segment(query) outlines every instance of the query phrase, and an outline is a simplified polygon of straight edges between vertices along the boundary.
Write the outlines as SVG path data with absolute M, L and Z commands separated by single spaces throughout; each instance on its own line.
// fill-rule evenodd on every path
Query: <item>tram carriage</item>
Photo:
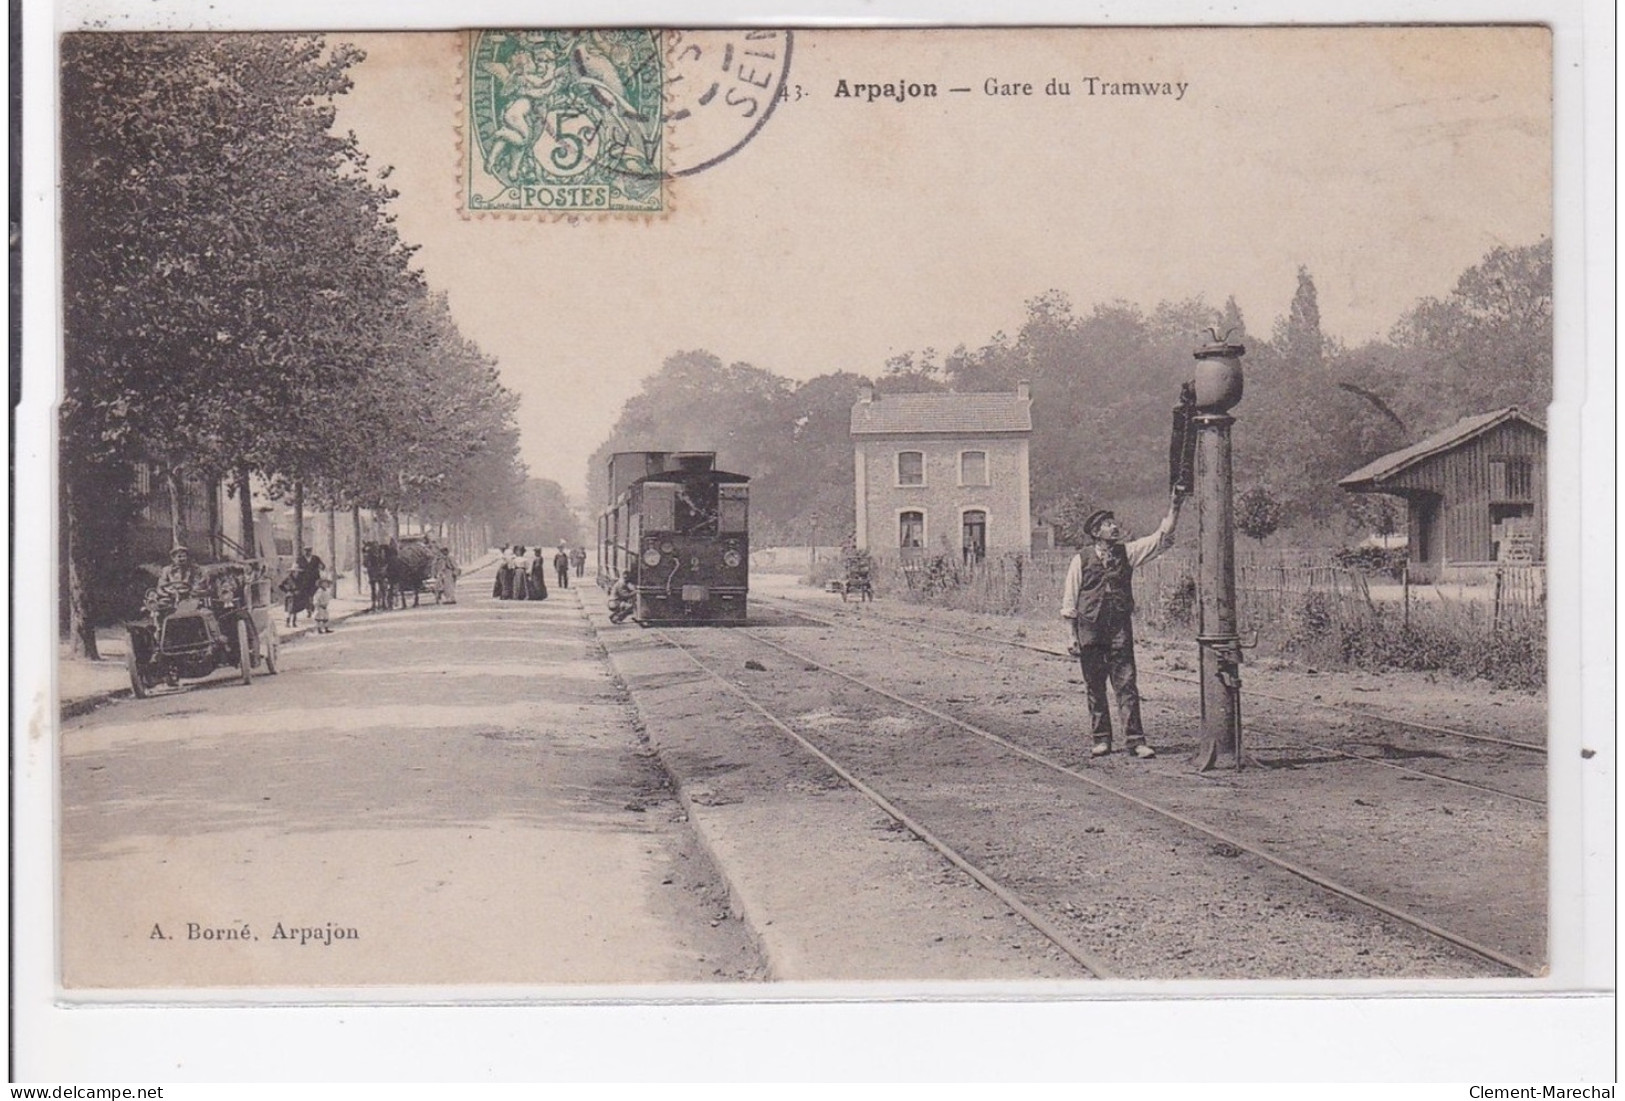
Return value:
M 749 562 L 748 511 L 748 476 L 716 470 L 714 452 L 625 452 L 612 455 L 609 462 L 609 507 L 599 516 L 597 576 L 600 586 L 609 591 L 624 574 L 636 595 L 632 617 L 643 623 L 742 623 L 746 621 Z

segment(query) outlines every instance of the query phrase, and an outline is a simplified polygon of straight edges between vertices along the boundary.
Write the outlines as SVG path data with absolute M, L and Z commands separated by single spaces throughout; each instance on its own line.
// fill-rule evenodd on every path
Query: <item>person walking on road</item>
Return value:
M 553 563 L 556 573 L 559 587 L 566 590 L 569 586 L 570 564 L 570 556 L 564 544 L 561 540 L 553 557 Z
M 585 564 L 587 555 L 584 547 L 578 547 L 570 553 L 570 557 L 574 570 L 574 576 L 579 579 L 583 577 Z
M 1107 698 L 1108 679 L 1115 689 L 1127 752 L 1138 759 L 1155 758 L 1142 726 L 1132 629 L 1132 572 L 1171 546 L 1180 508 L 1179 494 L 1172 495 L 1168 514 L 1153 534 L 1124 543 L 1124 530 L 1110 509 L 1095 510 L 1085 521 L 1084 533 L 1093 543 L 1083 548 L 1069 564 L 1059 614 L 1070 622 L 1073 634 L 1073 651 L 1077 654 L 1086 688 L 1092 738 L 1091 757 L 1101 757 L 1113 751 L 1113 732 Z
M 318 581 L 318 587 L 312 598 L 313 616 L 316 627 L 317 633 L 322 634 L 331 633 L 330 622 L 330 604 L 331 596 L 329 582 L 325 579 Z
M 514 601 L 525 601 L 530 599 L 531 581 L 531 570 L 535 559 L 530 551 L 523 545 L 516 545 L 513 563 L 510 596 Z
M 448 604 L 456 604 L 456 580 L 461 575 L 448 546 L 441 546 L 437 563 L 437 573 L 439 584 L 438 601 Z
M 504 545 L 499 550 L 494 578 L 492 596 L 497 599 L 507 599 L 506 580 L 511 572 L 510 549 L 509 545 Z
M 530 600 L 545 600 L 548 596 L 546 581 L 547 564 L 542 549 L 538 546 L 530 567 Z

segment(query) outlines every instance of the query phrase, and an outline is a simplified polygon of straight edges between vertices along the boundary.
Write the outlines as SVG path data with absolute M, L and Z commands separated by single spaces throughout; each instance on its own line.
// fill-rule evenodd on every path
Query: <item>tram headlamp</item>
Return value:
M 731 568 L 738 567 L 741 562 L 741 555 L 737 550 L 729 549 L 723 553 L 722 560 L 726 566 Z
M 660 544 L 660 551 L 664 554 L 669 555 L 675 553 L 675 546 L 671 541 L 667 540 Z
M 659 565 L 661 558 L 661 553 L 659 549 L 651 545 L 643 552 L 642 559 L 645 565 L 652 567 Z

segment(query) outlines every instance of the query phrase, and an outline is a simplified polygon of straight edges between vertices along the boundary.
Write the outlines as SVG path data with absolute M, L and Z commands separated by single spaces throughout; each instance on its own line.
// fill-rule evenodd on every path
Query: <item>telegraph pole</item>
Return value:
M 1241 400 L 1243 379 L 1240 359 L 1246 348 L 1213 334 L 1216 339 L 1196 350 L 1195 415 L 1190 419 L 1196 436 L 1195 487 L 1199 505 L 1198 576 L 1199 610 L 1198 637 L 1200 660 L 1202 738 L 1195 762 L 1199 771 L 1209 771 L 1223 762 L 1234 768 L 1244 767 L 1240 696 L 1241 645 L 1237 629 L 1233 511 L 1233 481 L 1230 430 L 1235 419 L 1228 412 Z

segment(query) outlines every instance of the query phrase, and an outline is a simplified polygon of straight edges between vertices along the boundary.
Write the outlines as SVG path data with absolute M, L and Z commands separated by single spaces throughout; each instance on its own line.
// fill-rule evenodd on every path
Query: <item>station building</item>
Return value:
M 856 539 L 858 546 L 878 555 L 896 554 L 902 559 L 945 553 L 975 562 L 990 554 L 1029 551 L 1032 528 L 1029 488 L 1029 450 L 1032 426 L 1030 386 L 1023 380 L 1014 392 L 881 394 L 871 385 L 864 385 L 852 409 L 850 433 L 854 444 Z
M 1406 500 L 1409 570 L 1412 580 L 1459 580 L 1499 565 L 1543 565 L 1546 519 L 1546 432 L 1543 426 L 1514 406 L 1468 417 L 1409 446 L 1375 460 L 1338 481 L 1345 491 L 1388 494 Z

